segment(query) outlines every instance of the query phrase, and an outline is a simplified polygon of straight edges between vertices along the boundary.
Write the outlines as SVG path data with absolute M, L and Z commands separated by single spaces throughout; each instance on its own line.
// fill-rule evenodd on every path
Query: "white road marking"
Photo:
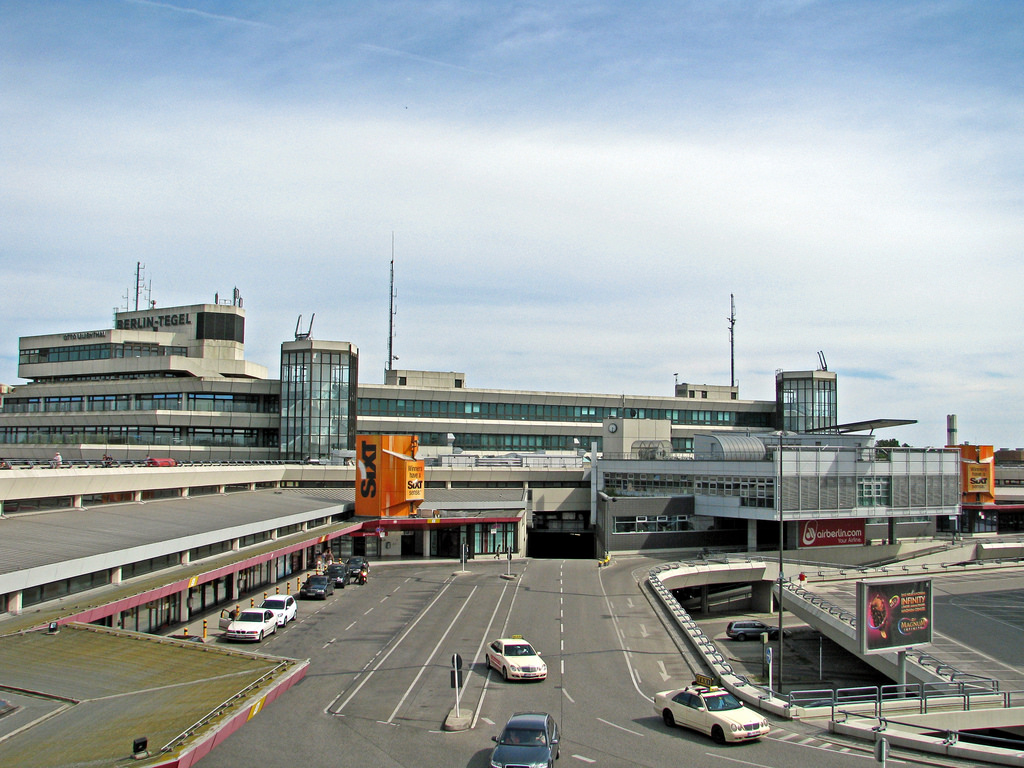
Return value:
M 368 681 L 373 674 L 399 646 L 415 627 L 451 586 L 453 582 L 449 581 L 423 610 L 415 620 L 411 622 L 400 637 L 396 640 L 394 644 L 379 660 L 373 670 L 367 673 L 359 683 L 338 707 L 339 712 L 332 712 L 335 705 L 345 692 L 339 693 L 324 710 L 325 714 L 337 715 L 355 696 Z M 379 649 L 375 657 L 381 656 L 383 649 Z
M 643 734 L 633 730 L 624 727 L 615 723 L 606 720 L 602 718 L 597 718 L 598 721 L 603 723 L 607 725 L 621 730 L 636 736 L 643 736 Z
M 573 754 L 572 757 L 583 762 L 590 763 L 594 763 L 597 761 L 577 754 Z
M 667 672 L 663 661 L 659 660 L 658 659 L 657 664 L 659 668 L 659 672 L 663 682 L 669 680 L 671 676 Z
M 347 631 L 353 627 L 356 623 L 357 622 L 353 621 L 345 628 L 345 631 Z
M 563 688 L 561 689 L 563 694 L 571 703 L 575 704 L 575 703 L 574 699 L 568 694 L 568 692 Z
M 337 638 L 333 638 L 321 647 L 324 649 L 335 642 Z
M 372 607 L 365 611 L 363 615 L 367 615 L 375 609 Z
M 458 611 L 433 648 L 412 682 L 397 704 L 394 710 L 386 722 L 391 723 L 394 719 L 407 698 L 416 686 L 423 674 L 430 665 L 440 646 L 452 629 L 457 623 L 460 616 L 477 590 L 475 585 L 467 597 L 466 597 Z

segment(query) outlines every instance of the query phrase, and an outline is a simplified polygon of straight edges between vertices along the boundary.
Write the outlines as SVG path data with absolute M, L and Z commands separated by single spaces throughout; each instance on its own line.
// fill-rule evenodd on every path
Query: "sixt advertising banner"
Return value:
M 419 445 L 415 436 L 394 435 L 356 435 L 356 515 L 362 517 L 405 517 L 414 513 L 424 497 L 424 462 L 414 458 Z
M 856 625 L 861 654 L 880 653 L 907 648 L 932 642 L 932 580 L 912 577 L 902 579 L 861 581 L 857 582 L 857 612 Z
M 866 528 L 864 519 L 844 519 L 840 520 L 808 520 L 800 522 L 798 547 L 865 545 L 866 538 Z
M 963 493 L 992 493 L 994 473 L 994 465 L 990 463 L 976 463 L 962 462 L 963 472 Z

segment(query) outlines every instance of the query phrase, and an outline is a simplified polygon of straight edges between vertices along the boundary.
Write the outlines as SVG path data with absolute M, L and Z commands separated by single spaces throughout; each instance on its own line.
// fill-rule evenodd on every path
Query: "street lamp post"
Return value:
M 783 432 L 779 430 L 778 455 L 778 464 L 776 478 L 776 507 L 778 515 L 779 525 L 778 603 L 778 636 L 779 640 L 778 657 L 778 685 L 779 693 L 782 694 L 784 637 L 783 628 L 783 593 L 784 571 L 784 530 L 782 492 L 783 460 L 782 454 L 783 440 Z

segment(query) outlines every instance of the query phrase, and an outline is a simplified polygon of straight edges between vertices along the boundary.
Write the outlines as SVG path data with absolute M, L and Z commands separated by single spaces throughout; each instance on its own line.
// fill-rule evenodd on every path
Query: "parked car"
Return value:
M 178 465 L 177 459 L 167 458 L 159 457 L 161 458 L 147 457 L 144 464 L 148 467 L 174 467 Z
M 539 653 L 521 636 L 516 635 L 510 638 L 502 638 L 492 641 L 487 650 L 487 662 L 489 666 L 500 672 L 505 680 L 516 679 L 544 680 L 547 675 L 547 668 L 545 662 L 541 660 Z
M 560 732 L 554 718 L 548 713 L 523 713 L 515 713 L 507 722 L 500 735 L 492 738 L 496 745 L 492 752 L 490 763 L 491 768 L 508 768 L 512 766 L 547 766 L 551 768 L 559 755 Z
M 779 631 L 777 626 L 770 626 L 759 620 L 740 620 L 731 622 L 727 625 L 726 634 L 729 638 L 741 641 L 749 639 L 759 639 L 762 633 L 767 633 L 770 639 L 778 639 Z
M 334 593 L 334 582 L 325 575 L 314 575 L 306 579 L 299 592 L 300 597 L 305 598 L 317 598 L 325 600 L 328 595 Z
M 340 563 L 328 565 L 324 575 L 333 581 L 336 588 L 344 588 L 348 582 L 348 572 L 346 566 Z
M 228 625 L 225 631 L 225 636 L 227 640 L 250 641 L 261 642 L 266 635 L 275 634 L 278 626 L 277 619 L 273 611 L 263 608 L 243 609 Z
M 287 623 L 295 619 L 297 615 L 297 603 L 293 596 L 289 595 L 276 595 L 267 597 L 258 607 L 270 610 L 274 613 L 277 620 L 278 626 L 286 626 Z
M 707 734 L 718 743 L 748 741 L 767 735 L 771 729 L 767 719 L 760 714 L 746 707 L 730 692 L 721 688 L 694 683 L 688 687 L 656 693 L 654 701 L 654 709 L 668 727 L 679 725 Z

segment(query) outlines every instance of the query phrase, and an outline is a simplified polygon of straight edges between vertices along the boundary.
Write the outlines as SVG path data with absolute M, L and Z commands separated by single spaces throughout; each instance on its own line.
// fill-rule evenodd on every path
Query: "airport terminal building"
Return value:
M 872 434 L 854 434 L 899 421 L 838 425 L 835 373 L 824 370 L 779 372 L 774 401 L 740 400 L 738 387 L 679 383 L 668 397 L 472 389 L 461 372 L 386 371 L 384 384 L 361 384 L 355 344 L 300 336 L 282 343 L 279 379 L 244 358 L 245 310 L 236 301 L 117 313 L 111 328 L 20 338 L 18 374 L 29 382 L 6 392 L 0 412 L 0 454 L 14 469 L 0 472 L 0 511 L 11 523 L 31 514 L 34 526 L 102 528 L 112 509 L 133 520 L 135 507 L 147 505 L 145 533 L 157 512 L 200 529 L 173 536 L 156 524 L 141 548 L 100 537 L 96 551 L 9 553 L 0 588 L 8 614 L 83 590 L 115 587 L 132 575 L 192 573 L 149 626 L 180 618 L 187 600 L 223 602 L 306 567 L 328 548 L 335 556 L 406 557 L 516 556 L 598 557 L 607 552 L 770 551 L 807 547 L 808 523 L 816 522 L 819 546 L 866 546 L 957 529 L 962 474 L 956 449 L 877 448 Z M 415 434 L 425 466 L 424 499 L 419 517 L 402 520 L 360 520 L 353 515 L 357 471 L 351 456 L 357 435 Z M 146 457 L 173 459 L 177 467 L 146 467 Z M 276 516 L 273 509 L 287 498 L 292 512 Z M 58 450 L 63 464 L 53 470 L 46 463 Z

